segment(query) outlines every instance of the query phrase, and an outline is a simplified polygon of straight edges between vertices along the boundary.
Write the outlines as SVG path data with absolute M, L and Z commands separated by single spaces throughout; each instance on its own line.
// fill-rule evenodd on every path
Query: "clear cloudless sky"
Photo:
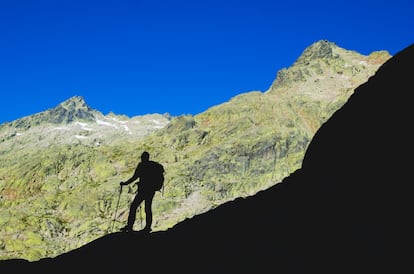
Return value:
M 96 0 L 0 0 L 0 123 L 10 121 L 48 109 L 75 95 L 83 96 L 90 106 L 106 114 L 110 112 L 132 116 L 153 113 L 168 113 L 175 115 L 201 113 L 210 107 L 227 101 L 237 94 L 254 90 L 266 91 L 275 78 L 277 71 L 292 64 L 306 47 L 319 40 L 324 39 L 334 42 L 339 46 L 365 54 L 378 50 L 387 50 L 393 55 L 414 42 L 414 0 L 343 0 L 286 1 L 270 0 L 134 0 Z

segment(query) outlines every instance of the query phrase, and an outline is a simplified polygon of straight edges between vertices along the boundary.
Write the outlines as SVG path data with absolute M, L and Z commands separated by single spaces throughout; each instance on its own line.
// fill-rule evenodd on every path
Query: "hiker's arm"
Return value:
M 121 182 L 120 185 L 127 185 L 133 182 L 139 178 L 140 174 L 140 165 L 138 165 L 132 177 L 126 181 L 125 182 Z

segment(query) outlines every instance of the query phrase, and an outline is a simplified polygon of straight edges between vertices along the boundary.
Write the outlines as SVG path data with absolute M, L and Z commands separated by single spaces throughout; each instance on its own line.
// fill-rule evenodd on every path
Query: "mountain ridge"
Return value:
M 68 124 L 75 121 L 81 121 L 90 122 L 94 120 L 95 114 L 99 112 L 90 108 L 86 103 L 82 96 L 74 96 L 57 105 L 56 107 L 37 113 L 17 119 L 14 121 L 4 123 L 0 126 L 6 127 L 4 126 L 14 127 L 20 129 L 26 130 L 31 127 L 39 125 L 43 123 L 60 124 Z
M 5 123 L 0 126 L 0 140 L 4 142 L 8 140 L 13 141 L 18 137 L 18 143 L 29 145 L 29 143 L 34 143 L 38 146 L 46 147 L 52 145 L 59 145 L 67 143 L 77 143 L 98 146 L 110 142 L 115 139 L 141 138 L 167 125 L 171 118 L 168 114 L 150 114 L 139 116 L 129 118 L 123 115 L 117 115 L 113 113 L 106 115 L 88 105 L 82 96 L 73 96 L 54 107 L 38 113 L 20 118 L 14 121 Z M 30 139 L 25 141 L 23 135 L 34 135 L 39 136 L 38 141 L 34 141 Z

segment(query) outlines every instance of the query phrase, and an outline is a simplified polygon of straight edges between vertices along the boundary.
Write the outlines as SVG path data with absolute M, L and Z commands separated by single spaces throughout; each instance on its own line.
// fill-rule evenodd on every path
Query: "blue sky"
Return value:
M 48 109 L 75 95 L 82 95 L 89 105 L 105 114 L 109 112 L 131 116 L 153 113 L 168 113 L 175 115 L 200 113 L 212 106 L 225 102 L 237 94 L 253 90 L 265 91 L 272 83 L 279 69 L 290 66 L 307 46 L 319 40 L 324 39 L 334 42 L 339 46 L 366 54 L 376 50 L 387 50 L 393 55 L 414 42 L 414 5 L 412 0 L 374 1 L 353 0 L 341 1 L 332 1 L 222 0 L 194 1 L 138 0 L 134 1 L 118 0 L 111 1 L 43 0 L 0 0 L 0 90 L 1 96 L 0 123 L 10 121 Z

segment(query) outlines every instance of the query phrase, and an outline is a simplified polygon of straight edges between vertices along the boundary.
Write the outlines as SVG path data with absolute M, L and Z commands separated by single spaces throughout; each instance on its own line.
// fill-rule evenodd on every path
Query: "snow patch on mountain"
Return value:
M 78 121 L 74 123 L 76 124 L 74 125 L 78 125 L 81 126 L 82 129 L 88 131 L 93 131 L 93 129 L 88 127 L 87 128 L 88 124 L 87 123 L 79 122 Z
M 133 134 L 132 133 L 130 129 L 127 125 L 123 125 L 123 127 L 129 134 Z
M 115 125 L 109 122 L 104 121 L 102 120 L 96 119 L 96 123 L 100 125 L 108 126 L 113 127 L 117 129 L 119 128 Z

